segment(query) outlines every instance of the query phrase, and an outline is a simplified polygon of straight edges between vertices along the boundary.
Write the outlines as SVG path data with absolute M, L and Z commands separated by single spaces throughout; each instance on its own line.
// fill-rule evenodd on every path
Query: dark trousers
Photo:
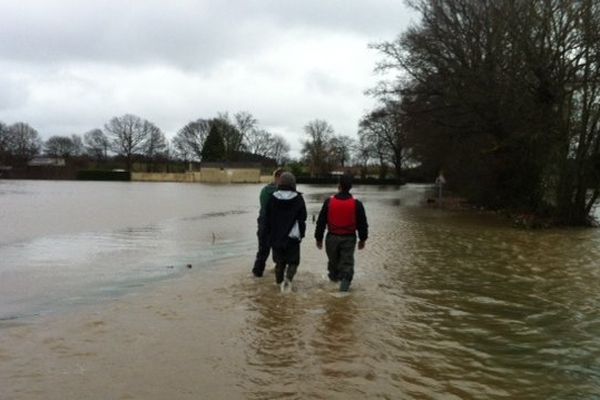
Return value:
M 286 246 L 284 247 L 273 248 L 273 258 L 276 264 L 275 268 L 276 278 L 276 282 L 279 283 L 283 282 L 285 275 L 288 280 L 292 281 L 300 261 L 300 242 L 295 240 L 290 240 Z
M 331 234 L 328 233 L 325 240 L 325 246 L 328 259 L 328 271 L 329 279 L 336 282 L 341 280 L 352 281 L 354 272 L 354 255 L 356 244 L 356 236 L 343 236 Z
M 257 231 L 258 243 L 258 249 L 255 260 L 253 270 L 252 268 L 253 273 L 257 276 L 262 276 L 265 269 L 267 259 L 268 259 L 270 251 L 270 247 L 268 242 L 268 238 L 264 237 L 260 229 Z

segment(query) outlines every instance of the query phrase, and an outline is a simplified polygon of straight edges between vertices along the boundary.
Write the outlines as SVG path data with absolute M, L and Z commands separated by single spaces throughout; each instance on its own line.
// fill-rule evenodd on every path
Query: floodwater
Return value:
M 340 295 L 326 279 L 324 253 L 314 248 L 312 218 L 331 189 L 323 186 L 302 186 L 309 213 L 308 236 L 302 245 L 302 258 L 293 293 L 280 294 L 269 271 L 260 280 L 250 277 L 259 185 L 214 186 L 195 184 L 49 182 L 0 181 L 0 398 L 129 398 L 362 399 L 600 399 L 600 230 L 592 229 L 530 231 L 514 229 L 502 219 L 488 213 L 445 211 L 420 206 L 427 187 L 408 185 L 401 188 L 357 187 L 352 192 L 364 202 L 371 230 L 366 250 L 358 252 L 355 278 L 350 294 Z

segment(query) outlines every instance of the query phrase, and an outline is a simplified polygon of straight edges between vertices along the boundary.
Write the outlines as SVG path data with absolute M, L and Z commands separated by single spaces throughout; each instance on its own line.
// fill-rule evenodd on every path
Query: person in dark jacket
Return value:
M 354 253 L 357 239 L 355 235 L 358 231 L 358 249 L 362 250 L 365 246 L 368 235 L 368 224 L 363 204 L 349 193 L 352 186 L 352 176 L 343 174 L 340 178 L 338 193 L 325 200 L 320 212 L 317 222 L 315 233 L 316 244 L 318 248 L 322 250 L 324 233 L 326 227 L 328 232 L 325 240 L 325 244 L 328 261 L 328 276 L 331 281 L 340 283 L 340 291 L 348 291 L 354 274 Z
M 296 191 L 296 181 L 294 175 L 288 172 L 283 172 L 280 177 L 277 189 L 272 195 L 267 203 L 261 231 L 265 236 L 264 240 L 271 246 L 275 263 L 276 282 L 281 285 L 282 292 L 291 288 L 291 284 L 300 261 L 300 243 L 305 234 L 307 213 L 305 203 L 301 193 Z
M 273 181 L 262 188 L 259 198 L 260 204 L 260 209 L 257 221 L 258 227 L 257 233 L 258 241 L 258 249 L 252 271 L 253 275 L 257 277 L 262 277 L 270 251 L 270 247 L 265 239 L 263 240 L 264 235 L 261 234 L 261 218 L 263 218 L 267 203 L 272 194 L 277 190 L 277 186 L 280 175 L 284 172 L 280 167 L 273 172 Z

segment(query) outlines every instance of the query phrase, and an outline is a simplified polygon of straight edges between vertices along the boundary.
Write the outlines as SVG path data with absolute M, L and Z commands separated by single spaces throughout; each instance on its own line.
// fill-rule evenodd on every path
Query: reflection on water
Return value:
M 280 294 L 269 268 L 262 279 L 252 279 L 243 265 L 233 273 L 232 283 L 214 288 L 218 314 L 209 317 L 239 320 L 239 329 L 222 333 L 232 338 L 219 356 L 219 366 L 228 371 L 232 386 L 249 399 L 289 398 L 294 399 L 371 398 L 394 399 L 591 399 L 600 397 L 600 272 L 597 261 L 600 257 L 600 231 L 585 229 L 534 231 L 515 230 L 493 215 L 444 211 L 417 207 L 425 187 L 411 186 L 395 189 L 357 187 L 354 191 L 364 202 L 372 232 L 365 251 L 358 252 L 355 282 L 349 295 L 340 296 L 326 278 L 324 253 L 317 251 L 311 238 L 314 224 L 310 222 L 293 293 Z M 172 273 L 164 267 L 170 263 L 204 265 L 225 256 L 245 256 L 251 261 L 254 245 L 257 186 L 231 186 L 219 188 L 221 197 L 203 194 L 204 186 L 182 186 L 180 197 L 195 196 L 203 201 L 195 212 L 184 203 L 178 212 L 160 214 L 165 218 L 102 231 L 43 236 L 0 247 L 0 294 L 4 311 L 20 298 L 5 281 L 30 289 L 49 281 L 43 297 L 60 288 L 52 278 L 76 285 L 101 281 L 111 288 L 116 278 L 129 275 L 128 285 L 135 285 L 139 278 Z M 322 200 L 331 194 L 330 188 L 303 186 L 310 215 L 318 213 Z M 36 277 L 36 286 L 21 282 L 30 274 Z M 195 336 L 202 337 L 202 324 L 197 322 Z M 148 187 L 155 195 L 161 185 Z
M 0 305 L 0 319 L 40 314 L 74 304 L 94 303 L 100 297 L 111 297 L 150 282 L 187 271 L 187 263 L 199 268 L 209 267 L 217 260 L 253 253 L 254 249 L 258 185 L 223 186 L 88 182 L 0 181 Z

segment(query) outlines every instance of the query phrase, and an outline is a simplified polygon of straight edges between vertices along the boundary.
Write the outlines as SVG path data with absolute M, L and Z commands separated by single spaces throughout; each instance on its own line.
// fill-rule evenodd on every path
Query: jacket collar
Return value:
M 273 194 L 274 197 L 280 200 L 289 200 L 293 199 L 299 195 L 296 191 L 288 190 L 283 190 L 282 189 L 275 191 Z

